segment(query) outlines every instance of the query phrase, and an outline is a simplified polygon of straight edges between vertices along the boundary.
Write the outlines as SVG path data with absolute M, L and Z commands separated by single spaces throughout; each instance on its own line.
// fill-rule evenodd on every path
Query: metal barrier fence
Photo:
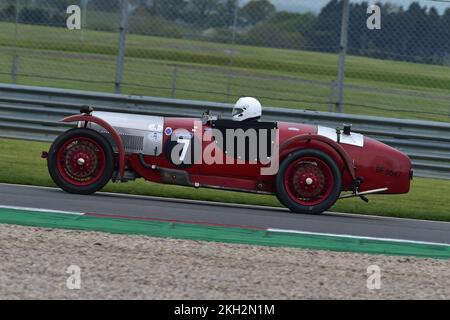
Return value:
M 0 84 L 0 137 L 45 141 L 51 141 L 60 133 L 69 127 L 57 121 L 62 117 L 79 112 L 79 108 L 83 105 L 92 105 L 96 110 L 140 114 L 172 116 L 200 117 L 203 111 L 210 110 L 216 113 L 222 113 L 224 118 L 230 117 L 232 105 L 220 103 L 147 97 L 49 88 Z M 405 152 L 412 158 L 415 174 L 420 176 L 450 179 L 450 123 L 386 118 L 301 110 L 265 107 L 263 111 L 263 119 L 277 121 L 288 121 L 301 123 L 318 124 L 334 127 L 340 126 L 344 123 L 352 123 L 355 131 L 368 135 Z
M 450 122 L 450 67 L 450 2 L 421 0 L 417 2 L 406 0 L 361 1 L 357 0 L 1 0 L 0 8 L 0 82 L 106 92 L 225 102 L 230 103 L 241 95 L 259 97 L 264 104 L 322 111 L 342 110 L 347 113 L 409 118 Z M 380 3 L 381 29 L 370 29 L 367 25 L 372 13 L 368 13 L 369 3 Z M 80 29 L 68 30 L 66 23 L 72 14 L 66 11 L 70 4 L 80 7 Z

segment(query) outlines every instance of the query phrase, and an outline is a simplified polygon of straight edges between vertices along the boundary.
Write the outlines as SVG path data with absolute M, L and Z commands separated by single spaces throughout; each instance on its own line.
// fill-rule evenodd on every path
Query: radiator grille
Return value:
M 141 153 L 143 152 L 144 144 L 144 139 L 142 136 L 138 136 L 121 134 L 122 135 L 120 135 L 124 144 L 125 150 L 126 152 L 135 153 Z
M 139 136 L 121 133 L 119 131 L 119 134 L 123 142 L 126 154 L 127 153 L 142 153 L 144 148 L 144 138 L 143 136 Z M 117 151 L 115 145 L 115 144 L 110 133 L 109 133 L 104 130 L 103 130 L 99 132 L 108 139 L 112 146 L 114 146 L 114 150 Z

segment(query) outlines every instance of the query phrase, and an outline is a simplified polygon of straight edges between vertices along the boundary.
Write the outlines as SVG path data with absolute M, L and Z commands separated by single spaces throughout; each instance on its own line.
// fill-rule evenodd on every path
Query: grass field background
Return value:
M 340 200 L 332 207 L 332 211 L 366 214 L 423 219 L 450 221 L 450 207 L 448 202 L 450 193 L 450 181 L 434 179 L 415 178 L 412 183 L 412 187 L 410 193 L 402 195 L 377 195 L 369 196 L 370 200 L 368 204 L 356 198 Z M 55 186 L 48 173 L 45 159 L 40 158 L 41 152 L 49 149 L 50 144 L 46 143 L 0 139 L 0 182 L 46 186 Z M 262 195 L 207 189 L 197 189 L 186 187 L 156 184 L 139 179 L 133 182 L 118 184 L 111 183 L 106 186 L 105 191 L 190 199 L 272 206 L 282 206 L 274 196 Z
M 337 76 L 338 55 L 305 51 L 222 44 L 205 41 L 178 39 L 128 34 L 123 92 L 131 94 L 168 97 L 173 95 L 173 77 L 175 65 L 177 66 L 176 93 L 175 97 L 179 98 L 226 102 L 232 102 L 239 96 L 247 95 L 259 97 L 265 106 L 273 106 L 328 111 L 331 92 L 331 83 Z M 86 30 L 82 40 L 80 32 L 55 27 L 19 25 L 17 43 L 13 42 L 14 24 L 1 22 L 0 31 L 0 82 L 11 83 L 11 60 L 16 52 L 19 57 L 19 72 L 18 83 L 23 84 L 111 92 L 114 84 L 118 33 Z M 443 121 L 450 121 L 450 67 L 371 59 L 349 55 L 346 70 L 345 112 L 349 113 Z

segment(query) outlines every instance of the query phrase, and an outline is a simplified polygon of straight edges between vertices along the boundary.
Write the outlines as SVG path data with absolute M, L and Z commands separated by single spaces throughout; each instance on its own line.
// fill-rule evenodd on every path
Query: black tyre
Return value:
M 114 157 L 112 147 L 105 137 L 93 130 L 84 128 L 75 128 L 65 132 L 56 139 L 51 146 L 48 157 L 48 170 L 55 184 L 67 192 L 79 194 L 92 194 L 104 187 L 112 177 L 114 166 Z
M 276 188 L 277 198 L 287 207 L 292 211 L 298 213 L 305 213 L 318 214 L 330 208 L 336 201 L 340 195 L 342 182 L 341 172 L 333 159 L 326 154 L 318 150 L 310 149 L 304 149 L 292 153 L 287 156 L 281 164 L 276 179 Z

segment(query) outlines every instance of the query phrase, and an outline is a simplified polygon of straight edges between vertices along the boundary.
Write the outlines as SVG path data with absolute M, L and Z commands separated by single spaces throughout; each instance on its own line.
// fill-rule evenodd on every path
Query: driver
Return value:
M 262 107 L 260 102 L 256 99 L 252 97 L 241 97 L 236 103 L 233 108 L 232 114 L 233 120 L 238 121 L 258 121 L 262 114 Z

